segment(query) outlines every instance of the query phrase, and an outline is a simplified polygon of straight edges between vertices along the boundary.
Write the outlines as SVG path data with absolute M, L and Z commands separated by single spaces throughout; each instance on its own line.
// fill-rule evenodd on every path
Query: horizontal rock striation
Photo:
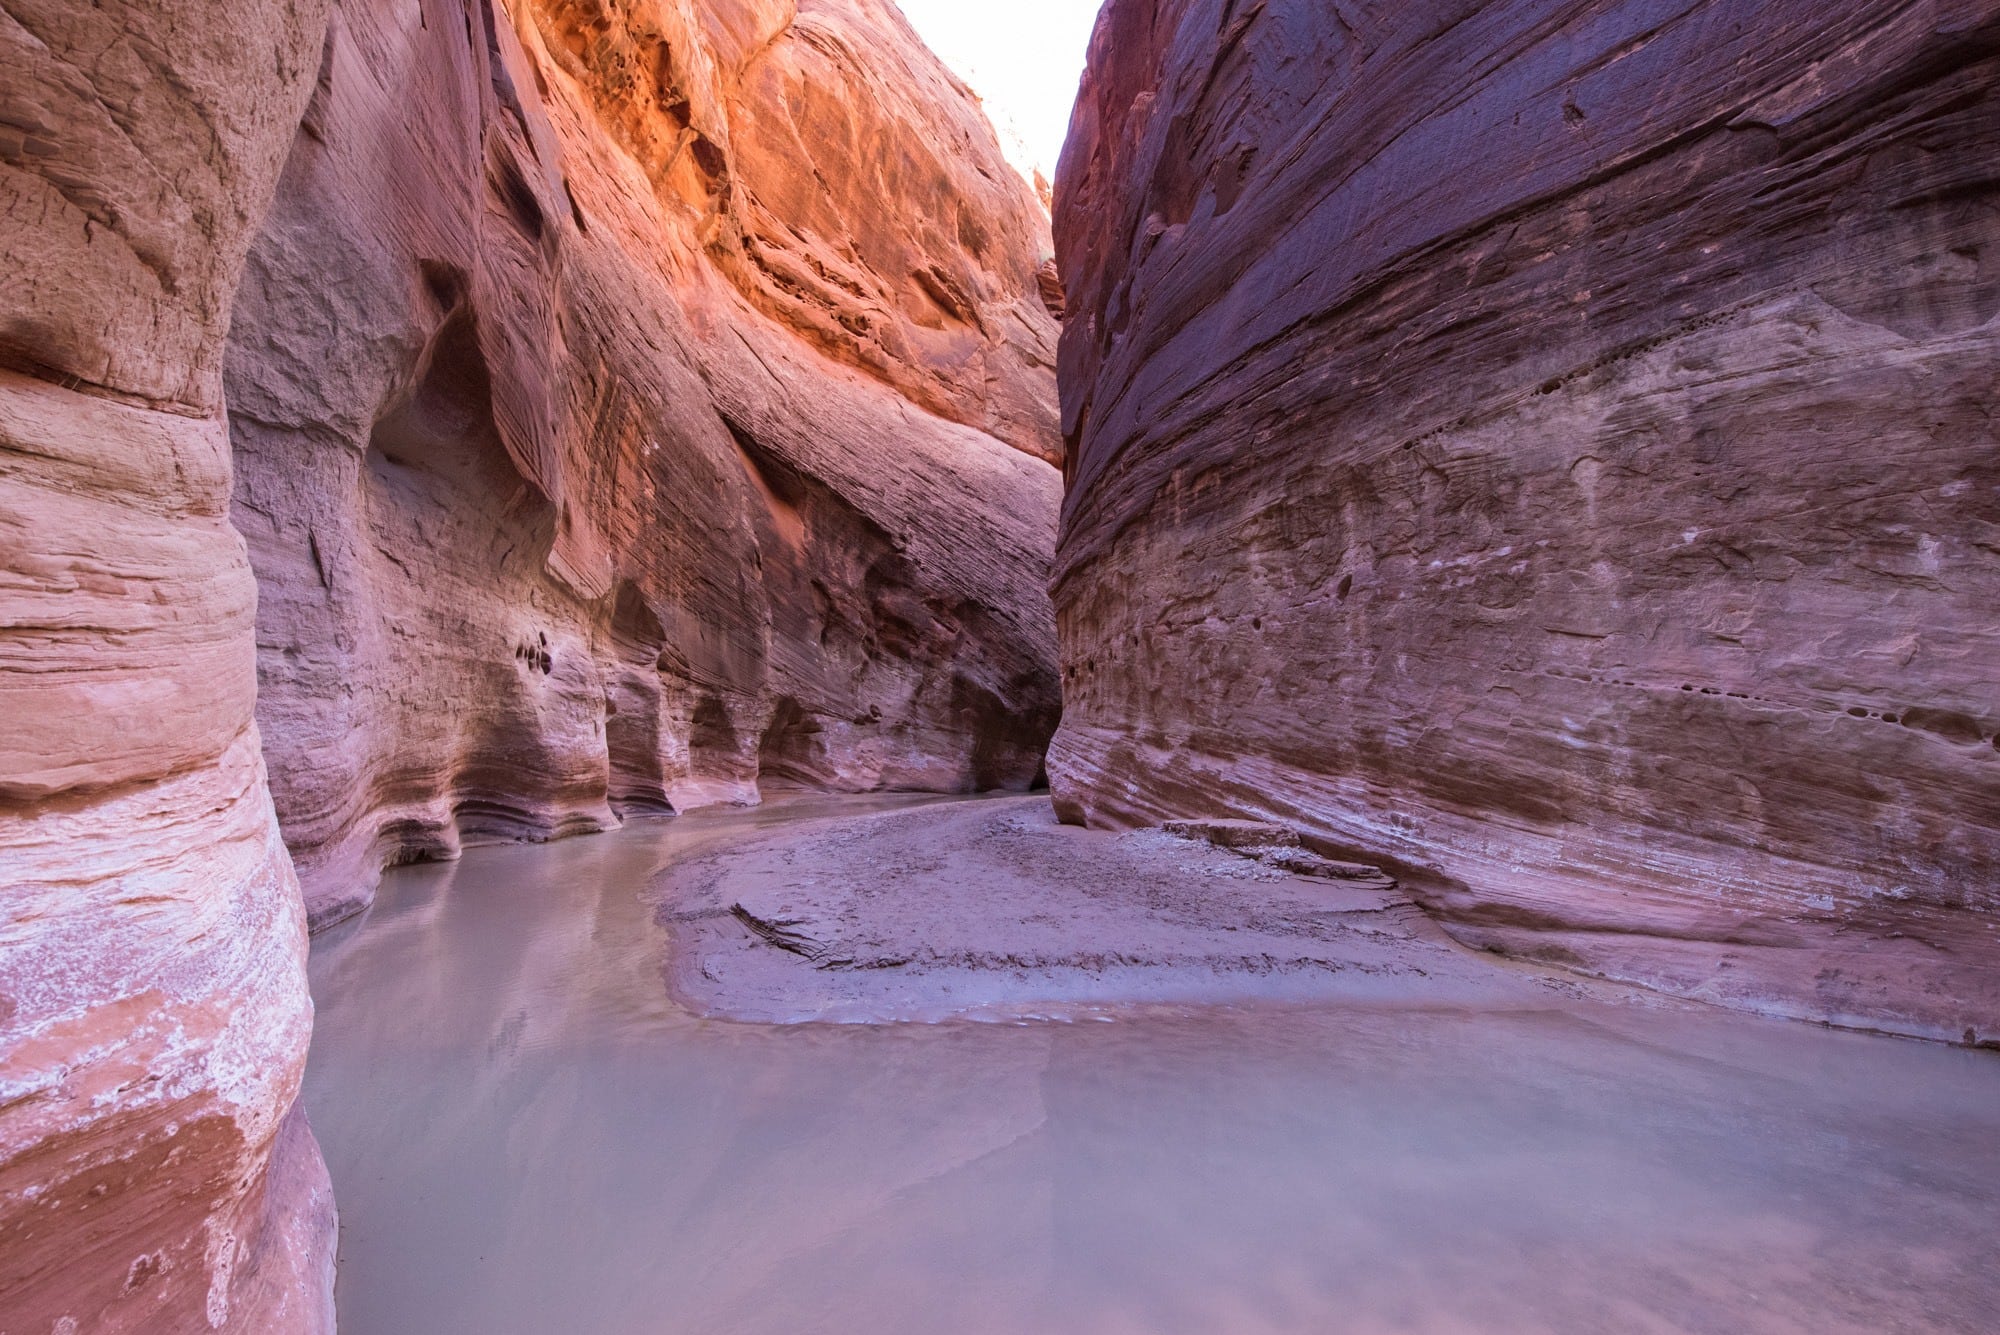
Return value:
M 259 713 L 277 808 L 317 925 L 361 907 L 382 864 L 452 854 L 467 837 L 551 837 L 612 824 L 618 813 L 754 799 L 760 785 L 955 790 L 1028 787 L 1059 710 L 1046 576 L 1058 496 L 1053 323 L 1039 295 L 1047 223 L 972 101 L 880 0 L 727 0 L 634 7 L 593 0 L 347 0 L 337 7 L 277 202 L 252 253 L 226 363 L 237 471 L 235 511 L 259 578 Z
M 229 519 L 230 450 L 219 377 L 231 294 L 310 86 L 325 10 L 307 0 L 234 7 L 228 25 L 193 0 L 106 1 L 11 0 L 0 17 L 0 590 L 0 1331 L 25 1335 L 230 1331 L 253 1335 L 331 1335 L 334 1222 L 325 1171 L 296 1101 L 310 1030 L 304 913 L 265 785 L 255 722 L 254 579 Z
M 1055 579 L 1067 711 L 1049 767 L 1065 815 L 1107 825 L 1222 814 L 1281 820 L 1396 876 L 1464 941 L 1757 1010 L 1957 1040 L 1987 1042 L 2000 1028 L 2000 461 L 1992 399 L 2000 362 L 2000 7 L 1990 3 L 1445 3 L 1295 7 L 1236 0 L 1112 0 L 1101 19 L 1057 194 L 1057 240 L 1068 309 L 1060 357 L 1071 476 Z

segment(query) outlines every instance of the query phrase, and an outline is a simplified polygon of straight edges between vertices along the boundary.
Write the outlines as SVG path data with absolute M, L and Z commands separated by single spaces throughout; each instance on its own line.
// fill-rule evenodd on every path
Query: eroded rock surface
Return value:
M 1061 1015 L 1138 1005 L 1275 1002 L 1428 1008 L 1552 1004 L 1578 993 L 1573 983 L 1472 953 L 1455 944 L 1385 877 L 1345 878 L 1268 859 L 1284 839 L 1211 841 L 1210 832 L 1082 832 L 1060 825 L 1045 798 L 1027 797 L 924 806 L 892 813 L 810 822 L 672 865 L 654 887 L 672 941 L 667 978 L 678 999 L 702 1013 L 743 1020 L 869 1022 Z
M 759 783 L 954 789 L 1028 786 L 1058 711 L 1045 577 L 1057 495 L 1052 323 L 1037 283 L 1046 225 L 969 98 L 877 0 L 620 4 L 274 0 L 226 7 L 24 2 L 0 22 L 0 860 L 0 1332 L 331 1331 L 332 1208 L 323 1167 L 294 1101 L 309 1036 L 305 928 L 361 905 L 382 862 L 452 853 L 467 836 L 550 836 L 603 826 L 627 810 L 755 797 Z
M 91 5 L 11 0 L 0 17 L 0 594 L 0 1331 L 16 1335 L 227 1330 L 256 1335 L 332 1334 L 333 1217 L 324 1167 L 295 1103 L 310 1029 L 304 913 L 265 786 L 255 722 L 254 579 L 229 519 L 230 457 L 219 375 L 231 294 L 311 83 L 325 10 L 307 0 L 233 7 L 225 25 L 211 5 L 167 0 Z
M 1991 398 L 2000 367 L 1999 6 L 1985 4 L 1467 3 L 1289 6 L 1229 0 L 1112 0 L 1101 20 L 1057 192 L 1057 238 L 1068 308 L 1061 356 L 1072 475 L 1055 580 L 1067 708 L 1049 768 L 1064 813 L 1102 825 L 1233 814 L 1298 824 L 1359 861 L 1388 865 L 1464 940 L 1750 1008 L 1976 1042 L 2000 1031 L 2000 463 Z
M 317 924 L 361 906 L 384 862 L 452 854 L 469 836 L 547 837 L 609 825 L 616 811 L 754 799 L 760 785 L 957 790 L 1028 787 L 1059 711 L 1046 577 L 1059 484 L 1052 366 L 1056 328 L 1040 297 L 1047 222 L 972 101 L 881 0 L 727 0 L 634 7 L 586 0 L 347 0 L 336 8 L 313 95 L 239 302 L 227 367 L 238 478 L 235 513 L 259 577 L 260 714 L 276 804 Z

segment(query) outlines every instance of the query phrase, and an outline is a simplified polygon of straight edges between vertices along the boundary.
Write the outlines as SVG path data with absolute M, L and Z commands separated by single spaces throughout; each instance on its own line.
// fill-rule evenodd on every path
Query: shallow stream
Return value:
M 969 1335 L 1574 1332 L 1578 1334 L 2000 1332 L 2000 1056 L 1717 1014 L 1622 1008 L 1479 1013 L 1258 1009 L 1133 1013 L 1065 1023 L 766 1027 L 705 1020 L 673 1007 L 662 984 L 663 934 L 642 896 L 653 872 L 675 856 L 804 816 L 877 810 L 909 799 L 803 799 L 755 810 L 640 821 L 610 835 L 543 846 L 474 848 L 460 862 L 392 871 L 370 915 L 315 942 L 312 978 L 319 1011 L 305 1098 L 334 1179 L 342 1220 L 338 1297 L 343 1335 Z

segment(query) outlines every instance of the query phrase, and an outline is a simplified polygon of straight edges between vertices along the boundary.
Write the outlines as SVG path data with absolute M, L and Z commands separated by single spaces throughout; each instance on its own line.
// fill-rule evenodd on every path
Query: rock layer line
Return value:
M 1066 709 L 1049 772 L 1067 817 L 1111 826 L 1228 814 L 1298 825 L 1351 859 L 1388 868 L 1463 941 L 1760 1011 L 1971 1042 L 2000 1031 L 2000 645 L 1994 630 L 2000 490 L 1990 392 L 2000 365 L 2000 205 L 1989 150 L 2000 134 L 2000 10 L 1990 3 L 1664 4 L 1602 0 L 1293 7 L 1220 0 L 1112 0 L 1102 15 L 1057 190 L 1057 242 L 1068 311 L 1060 356 L 1070 475 L 1055 579 Z

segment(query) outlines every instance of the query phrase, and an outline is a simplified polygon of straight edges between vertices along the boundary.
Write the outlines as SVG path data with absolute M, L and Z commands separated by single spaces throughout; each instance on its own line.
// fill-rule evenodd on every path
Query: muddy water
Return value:
M 2000 1057 L 1726 1016 L 1609 1007 L 1410 1015 L 1378 1010 L 1153 1013 L 1066 1024 L 771 1028 L 702 1020 L 674 1009 L 661 986 L 661 936 L 640 896 L 652 872 L 673 856 L 807 813 L 881 809 L 886 802 L 817 800 L 754 812 L 690 816 L 553 846 L 474 849 L 460 863 L 393 872 L 369 917 L 315 943 L 319 1022 L 305 1094 L 343 1215 L 338 1296 L 344 1335 L 609 1335 L 1286 1332 L 1506 1333 L 2000 1332 Z

